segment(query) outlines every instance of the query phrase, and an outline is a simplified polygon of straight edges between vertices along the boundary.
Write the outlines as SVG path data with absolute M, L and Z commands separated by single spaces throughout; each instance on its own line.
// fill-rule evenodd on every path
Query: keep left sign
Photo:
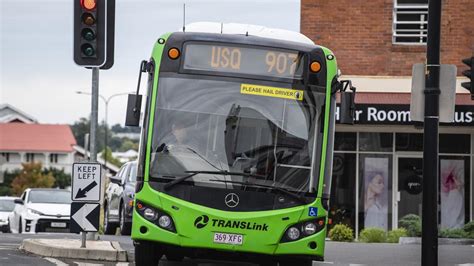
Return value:
M 97 163 L 73 163 L 72 180 L 72 192 L 71 197 L 73 201 L 96 202 L 100 201 L 101 174 L 101 165 Z

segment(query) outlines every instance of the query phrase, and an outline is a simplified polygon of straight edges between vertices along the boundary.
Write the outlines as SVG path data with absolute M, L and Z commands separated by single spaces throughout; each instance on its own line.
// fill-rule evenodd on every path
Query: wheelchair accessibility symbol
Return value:
M 316 217 L 318 213 L 318 208 L 316 207 L 309 207 L 309 211 L 308 216 L 311 216 Z

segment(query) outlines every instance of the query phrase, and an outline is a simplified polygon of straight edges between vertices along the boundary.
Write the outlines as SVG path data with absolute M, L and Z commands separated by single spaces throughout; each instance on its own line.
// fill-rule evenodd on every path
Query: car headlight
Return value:
M 29 208 L 27 210 L 28 214 L 35 215 L 44 215 L 44 214 L 36 210 Z

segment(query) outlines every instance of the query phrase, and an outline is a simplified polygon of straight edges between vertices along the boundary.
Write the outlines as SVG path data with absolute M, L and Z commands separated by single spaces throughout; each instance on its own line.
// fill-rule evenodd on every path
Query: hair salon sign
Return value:
M 355 119 L 355 124 L 369 124 L 392 125 L 397 125 L 404 124 L 408 125 L 415 124 L 410 118 L 410 105 L 396 104 L 392 105 L 380 104 L 356 104 Z M 461 126 L 474 126 L 474 106 L 466 105 L 459 105 L 455 107 L 455 112 L 454 123 L 451 125 Z M 336 109 L 336 121 L 339 122 L 340 114 L 339 104 Z

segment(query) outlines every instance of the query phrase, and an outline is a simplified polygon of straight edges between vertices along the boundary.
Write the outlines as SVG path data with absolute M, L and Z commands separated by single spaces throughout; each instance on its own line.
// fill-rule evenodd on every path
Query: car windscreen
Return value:
M 15 205 L 13 200 L 4 200 L 0 199 L 0 211 L 13 211 Z
M 36 191 L 32 191 L 29 193 L 28 202 L 35 203 L 51 203 L 66 204 L 70 204 L 71 202 L 71 193 L 70 191 L 60 190 L 55 191 L 55 190 L 40 190 Z

